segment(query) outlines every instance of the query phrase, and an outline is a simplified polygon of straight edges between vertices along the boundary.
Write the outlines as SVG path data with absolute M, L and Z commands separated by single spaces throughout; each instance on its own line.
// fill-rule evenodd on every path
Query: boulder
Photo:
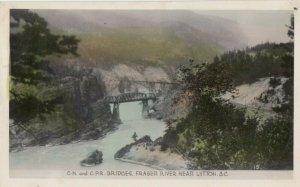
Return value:
M 81 166 L 94 166 L 102 163 L 103 159 L 102 160 L 103 153 L 101 151 L 97 150 L 94 151 L 88 154 L 87 158 L 86 158 L 80 162 Z

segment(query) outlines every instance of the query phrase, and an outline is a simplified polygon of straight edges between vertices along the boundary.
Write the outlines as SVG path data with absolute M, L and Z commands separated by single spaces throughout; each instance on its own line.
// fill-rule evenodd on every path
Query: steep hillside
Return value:
M 165 64 L 177 64 L 185 62 L 192 58 L 198 61 L 211 61 L 214 56 L 228 49 L 243 47 L 243 37 L 241 33 L 233 22 L 220 18 L 200 15 L 190 11 L 109 11 L 103 10 L 99 11 L 39 10 L 35 11 L 47 20 L 53 31 L 61 33 L 75 34 L 81 41 L 79 45 L 79 53 L 81 57 L 74 61 L 94 65 L 98 64 L 125 63 L 160 65 Z
M 214 59 L 214 62 L 210 64 L 212 68 L 213 67 L 221 62 L 225 66 L 226 71 L 230 74 L 234 84 L 237 86 L 243 84 L 252 83 L 258 81 L 259 78 L 274 76 L 283 76 L 285 77 L 292 76 L 294 71 L 293 68 L 293 49 L 294 47 L 292 42 L 284 43 L 269 43 L 267 42 L 253 47 L 242 50 L 235 50 L 229 51 Z
M 231 101 L 231 102 L 239 105 L 246 106 L 252 108 L 258 108 L 256 109 L 262 108 L 263 110 L 267 110 L 272 111 L 272 109 L 275 109 L 285 102 L 284 101 L 285 93 L 283 88 L 286 83 L 288 79 L 285 77 L 268 77 L 266 78 L 262 78 L 258 80 L 258 81 L 251 84 L 244 84 L 237 87 L 236 88 L 238 92 L 235 94 L 224 94 L 223 98 L 232 100 Z M 273 83 L 276 81 L 276 84 Z

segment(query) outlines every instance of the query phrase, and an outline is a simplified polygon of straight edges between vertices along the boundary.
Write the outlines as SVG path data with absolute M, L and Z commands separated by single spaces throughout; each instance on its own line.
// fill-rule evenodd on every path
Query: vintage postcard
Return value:
M 241 179 L 258 183 L 266 180 L 272 184 L 294 186 L 297 174 L 297 125 L 295 95 L 297 88 L 295 64 L 297 41 L 296 27 L 298 8 L 295 2 L 274 1 L 267 6 L 266 2 L 209 2 L 119 2 L 54 4 L 50 3 L 1 3 L 1 25 L 5 25 L 1 39 L 1 111 L 3 143 L 1 156 L 3 185 L 22 186 L 19 180 L 33 180 L 32 186 L 48 186 L 45 181 L 38 182 L 32 179 L 40 178 L 53 179 L 57 178 L 80 179 L 77 185 L 96 179 L 91 185 L 101 184 L 101 180 L 154 180 L 159 183 L 167 180 L 175 184 L 179 182 L 193 185 L 206 184 L 205 181 L 237 181 Z M 109 185 L 123 185 L 117 182 Z

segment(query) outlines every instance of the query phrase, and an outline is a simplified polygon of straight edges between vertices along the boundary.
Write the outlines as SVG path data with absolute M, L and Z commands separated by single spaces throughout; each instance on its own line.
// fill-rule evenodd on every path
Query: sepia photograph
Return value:
M 17 9 L 9 9 L 9 174 L 11 178 L 90 177 L 217 177 L 230 175 L 230 171 L 294 171 L 294 10 L 146 10 L 128 9 L 124 10 L 84 9 Z

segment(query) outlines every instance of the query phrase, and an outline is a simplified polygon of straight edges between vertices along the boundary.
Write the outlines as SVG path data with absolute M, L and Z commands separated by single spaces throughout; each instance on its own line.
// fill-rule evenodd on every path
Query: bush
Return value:
M 276 88 L 277 86 L 281 84 L 281 80 L 278 78 L 271 78 L 269 82 L 269 84 L 272 88 Z
M 224 63 L 218 62 L 212 65 L 197 65 L 189 67 L 182 67 L 181 69 L 183 84 L 183 93 L 189 95 L 189 99 L 192 101 L 191 112 L 177 124 L 175 129 L 170 126 L 162 140 L 162 151 L 168 147 L 178 149 L 191 160 L 189 168 L 214 169 L 291 169 L 293 162 L 293 124 L 292 105 L 293 101 L 292 88 L 292 79 L 283 86 L 287 97 L 283 100 L 288 101 L 275 118 L 268 119 L 262 126 L 256 116 L 246 118 L 246 109 L 236 107 L 227 101 L 223 100 L 220 96 L 225 93 L 234 91 L 231 79 L 230 69 Z M 278 85 L 278 80 L 273 79 L 270 83 L 274 86 Z M 243 53 L 237 53 L 238 55 L 243 56 Z M 253 76 L 258 78 L 258 75 Z
M 293 121 L 288 118 L 282 116 L 278 116 L 274 118 L 268 119 L 264 125 L 263 130 L 259 132 L 258 140 L 257 149 L 262 156 L 263 164 L 263 169 L 293 169 Z
M 246 84 L 250 84 L 256 81 L 260 78 L 272 76 L 284 76 L 288 77 L 293 75 L 293 58 L 290 54 L 293 49 L 293 43 L 282 43 L 278 44 L 272 43 L 264 43 L 248 49 L 244 50 L 238 50 L 230 51 L 225 53 L 219 57 L 216 57 L 211 65 L 212 66 L 219 63 L 223 63 L 227 65 L 227 69 L 231 75 L 235 85 Z

